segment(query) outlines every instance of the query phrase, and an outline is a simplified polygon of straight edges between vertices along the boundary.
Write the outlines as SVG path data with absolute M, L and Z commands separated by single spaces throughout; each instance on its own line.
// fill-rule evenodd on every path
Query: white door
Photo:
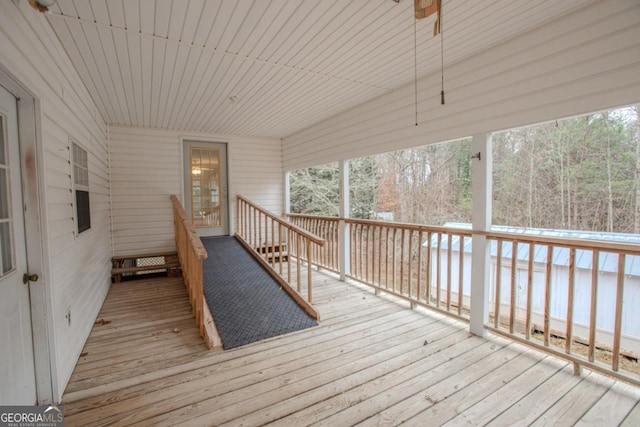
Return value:
M 23 276 L 27 271 L 26 252 L 20 165 L 16 98 L 0 85 L 0 320 L 0 405 L 16 404 L 25 405 L 32 405 L 36 403 L 36 390 L 29 289 L 28 285 L 23 283 Z
M 226 143 L 213 143 L 190 141 L 185 141 L 183 150 L 184 166 L 185 200 L 185 210 L 200 237 L 229 235 L 228 189 L 227 185 L 227 156 Z

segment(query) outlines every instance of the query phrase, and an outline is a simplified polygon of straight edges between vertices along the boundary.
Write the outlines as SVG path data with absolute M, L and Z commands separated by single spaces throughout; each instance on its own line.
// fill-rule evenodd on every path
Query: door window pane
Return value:
M 190 149 L 191 180 L 192 222 L 195 227 L 220 227 L 221 225 L 220 187 L 221 189 L 219 167 L 220 169 L 220 154 L 219 149 L 215 148 L 211 149 L 194 147 Z
M 7 149 L 5 134 L 4 117 L 0 117 L 0 277 L 13 269 L 13 249 L 11 232 L 12 228 L 12 222 L 10 208 L 10 191 L 8 175 L 8 166 L 6 163 L 7 157 L 6 153 Z
M 11 231 L 10 222 L 0 222 L 0 277 L 13 269 Z
M 0 165 L 0 220 L 10 219 L 9 210 L 9 183 L 7 178 L 7 174 L 8 170 Z
M 5 143 L 4 122 L 4 117 L 0 117 L 0 165 L 5 165 L 6 153 Z

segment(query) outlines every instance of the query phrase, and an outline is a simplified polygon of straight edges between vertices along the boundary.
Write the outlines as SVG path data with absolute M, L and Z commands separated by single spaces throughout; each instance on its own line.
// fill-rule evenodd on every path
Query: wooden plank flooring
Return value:
M 421 309 L 411 310 L 406 303 L 375 294 L 362 286 L 344 284 L 323 273 L 314 273 L 314 303 L 321 315 L 320 326 L 227 351 L 207 351 L 195 325 L 181 278 L 161 278 L 114 284 L 98 318 L 110 323 L 95 325 L 63 398 L 66 425 L 256 426 L 261 425 L 294 426 L 397 425 L 402 423 L 415 426 L 456 425 L 640 425 L 640 389 L 585 371 L 582 377 L 574 376 L 572 365 L 498 337 L 486 339 L 468 335 L 467 326 Z

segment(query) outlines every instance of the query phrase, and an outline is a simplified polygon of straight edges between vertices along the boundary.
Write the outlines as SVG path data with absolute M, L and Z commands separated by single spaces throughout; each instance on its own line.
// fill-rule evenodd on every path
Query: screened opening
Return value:
M 73 178 L 75 198 L 75 207 L 77 235 L 91 228 L 90 207 L 89 184 L 88 161 L 87 151 L 74 142 L 72 144 L 73 174 Z
M 77 229 L 78 233 L 81 233 L 91 228 L 91 224 L 90 213 L 89 192 L 88 191 L 76 190 L 76 203 L 77 225 Z

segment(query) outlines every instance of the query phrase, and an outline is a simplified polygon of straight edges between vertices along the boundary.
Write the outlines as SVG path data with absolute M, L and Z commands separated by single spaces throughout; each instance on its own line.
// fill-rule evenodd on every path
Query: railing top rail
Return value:
M 189 237 L 190 244 L 198 259 L 202 260 L 207 258 L 208 254 L 187 215 L 180 201 L 176 195 L 171 195 L 170 198 L 172 202 L 174 211 L 182 223 Z
M 640 246 L 632 243 L 617 242 L 602 240 L 588 239 L 584 239 L 572 237 L 557 237 L 498 231 L 476 231 L 454 227 L 432 226 L 409 223 L 393 222 L 378 220 L 367 220 L 363 219 L 334 217 L 304 214 L 290 214 L 288 216 L 296 218 L 315 219 L 327 221 L 344 221 L 350 224 L 364 224 L 391 228 L 448 234 L 470 237 L 474 234 L 478 234 L 483 235 L 490 239 L 497 239 L 509 241 L 528 242 L 543 245 L 549 245 L 587 250 L 591 250 L 595 249 L 603 251 L 610 251 L 614 252 L 640 256 Z
M 302 214 L 291 214 L 290 212 L 289 216 L 299 218 L 324 220 L 337 222 L 342 220 L 349 224 L 363 224 L 393 228 L 447 234 L 453 234 L 462 236 L 471 237 L 472 233 L 471 230 L 452 227 L 432 226 L 410 223 L 392 222 L 381 220 L 370 220 L 354 218 L 347 218 Z
M 248 204 L 258 211 L 259 211 L 268 216 L 274 221 L 291 230 L 301 235 L 317 245 L 322 246 L 325 244 L 325 240 L 322 238 L 292 223 L 259 206 L 255 203 L 243 196 L 237 195 L 237 199 L 242 201 Z
M 409 223 L 393 222 L 378 220 L 370 220 L 351 218 L 346 218 L 344 222 L 351 224 L 364 224 L 378 226 L 382 226 L 390 228 L 402 229 L 445 234 L 451 234 L 460 236 L 471 237 L 473 231 L 465 229 L 450 227 L 436 226 L 432 226 Z
M 325 221 L 332 221 L 337 222 L 341 220 L 341 218 L 339 217 L 325 216 L 306 214 L 290 213 L 286 214 L 290 217 L 296 218 L 313 219 L 317 219 Z
M 634 244 L 608 241 L 602 240 L 584 239 L 565 237 L 559 237 L 541 236 L 526 234 L 503 232 L 486 231 L 479 233 L 484 235 L 490 239 L 495 239 L 532 243 L 543 245 L 549 245 L 587 250 L 595 250 L 608 251 L 633 255 L 640 255 L 640 246 Z

